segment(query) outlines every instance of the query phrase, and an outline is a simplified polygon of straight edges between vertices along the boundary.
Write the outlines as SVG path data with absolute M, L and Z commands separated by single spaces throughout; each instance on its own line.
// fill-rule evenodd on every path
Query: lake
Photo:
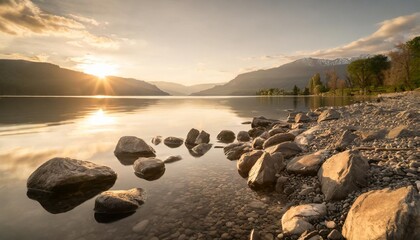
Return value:
M 149 239 L 153 237 L 173 239 L 205 239 L 219 238 L 224 234 L 233 238 L 248 235 L 252 228 L 264 227 L 268 221 L 278 221 L 271 208 L 273 219 L 248 216 L 247 204 L 255 200 L 260 200 L 265 197 L 247 188 L 246 180 L 240 177 L 236 170 L 236 161 L 228 161 L 223 154 L 223 149 L 213 148 L 203 156 L 198 158 L 192 156 L 184 145 L 178 148 L 170 148 L 162 144 L 153 146 L 157 153 L 157 157 L 163 160 L 170 156 L 181 155 L 183 160 L 166 165 L 166 171 L 162 177 L 154 181 L 147 181 L 135 175 L 132 166 L 123 164 L 114 156 L 113 151 L 120 137 L 126 135 L 140 137 L 149 143 L 154 136 L 173 136 L 185 138 L 188 131 L 193 128 L 209 132 L 213 145 L 224 146 L 216 141 L 216 136 L 223 128 L 236 132 L 249 129 L 250 125 L 240 124 L 257 116 L 262 116 L 285 120 L 290 109 L 304 111 L 322 106 L 350 104 L 354 100 L 347 98 L 295 97 L 143 97 L 136 98 L 77 97 L 2 97 L 0 101 L 0 239 Z M 38 201 L 28 198 L 26 184 L 27 177 L 40 165 L 53 157 L 66 157 L 89 161 L 111 167 L 119 175 L 112 189 L 121 190 L 139 187 L 147 191 L 147 200 L 135 213 L 122 219 L 110 221 L 96 217 L 93 210 L 95 197 L 81 200 L 70 209 L 57 206 L 53 203 L 41 205 Z M 141 232 L 133 230 L 133 226 L 145 220 L 147 227 Z M 266 213 L 256 209 L 255 214 L 262 216 Z

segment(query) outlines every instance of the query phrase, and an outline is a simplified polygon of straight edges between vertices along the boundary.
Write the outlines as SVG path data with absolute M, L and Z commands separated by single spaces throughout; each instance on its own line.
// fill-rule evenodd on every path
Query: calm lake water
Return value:
M 181 155 L 183 160 L 166 165 L 166 172 L 160 179 L 153 181 L 146 181 L 135 176 L 132 166 L 122 165 L 112 152 L 120 136 L 129 135 L 137 136 L 149 142 L 155 135 L 184 137 L 192 127 L 211 133 L 211 143 L 217 145 L 216 136 L 220 130 L 229 129 L 235 131 L 248 130 L 250 126 L 240 124 L 257 116 L 265 116 L 270 118 L 285 119 L 288 114 L 287 109 L 306 110 L 328 105 L 343 105 L 351 103 L 352 99 L 344 98 L 297 97 L 237 97 L 181 98 L 175 97 L 117 98 L 45 97 L 2 97 L 0 104 L 0 239 L 146 239 L 151 236 L 170 235 L 180 227 L 204 234 L 208 226 L 204 224 L 204 220 L 217 210 L 229 212 L 230 197 L 242 194 L 259 197 L 247 188 L 246 181 L 236 173 L 236 162 L 227 160 L 223 154 L 223 150 L 214 148 L 200 158 L 192 157 L 184 145 L 178 148 L 168 148 L 163 143 L 154 147 L 157 153 L 157 157 L 163 160 L 172 155 Z M 107 223 L 95 218 L 93 209 L 95 197 L 88 199 L 70 210 L 54 206 L 42 207 L 40 203 L 27 197 L 26 181 L 29 175 L 40 165 L 53 157 L 66 157 L 90 161 L 111 167 L 118 175 L 117 181 L 111 189 L 126 189 L 140 187 L 146 190 L 148 197 L 145 204 L 140 207 L 136 213 L 120 220 Z M 144 219 L 150 220 L 145 235 L 133 232 L 133 226 Z M 239 201 L 231 204 L 246 204 L 247 198 L 243 203 Z M 161 224 L 166 221 L 170 221 L 165 225 Z

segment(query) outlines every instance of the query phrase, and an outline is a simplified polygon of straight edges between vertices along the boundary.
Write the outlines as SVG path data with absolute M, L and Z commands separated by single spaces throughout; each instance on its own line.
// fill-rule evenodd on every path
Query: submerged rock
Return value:
M 138 207 L 144 203 L 145 199 L 145 194 L 143 189 L 139 188 L 135 188 L 128 190 L 117 190 L 107 191 L 100 194 L 95 200 L 95 206 L 94 210 L 96 213 L 109 214 L 114 214 L 127 213 L 136 211 Z
M 49 160 L 36 169 L 29 177 L 27 181 L 27 187 L 28 189 L 52 192 L 67 191 L 73 189 L 78 188 L 82 185 L 96 184 L 101 183 L 114 183 L 118 175 L 110 168 L 106 166 L 102 166 L 91 162 L 78 160 L 67 158 L 54 158 Z
M 164 139 L 164 144 L 169 147 L 174 148 L 176 148 L 182 145 L 184 141 L 183 140 L 182 138 L 172 137 L 168 137 Z
M 236 137 L 234 132 L 230 130 L 222 130 L 217 136 L 217 140 L 224 143 L 232 143 L 235 139 Z
M 322 189 L 321 189 L 325 196 L 325 200 L 340 200 L 345 198 L 354 191 L 358 190 L 367 185 L 367 176 L 369 168 L 369 165 L 366 160 L 362 157 L 358 151 L 349 150 L 335 155 L 325 161 L 320 169 L 318 173 L 318 177 L 321 183 Z
M 150 146 L 143 140 L 134 136 L 124 136 L 120 138 L 114 151 L 114 153 L 117 158 L 121 158 L 133 156 L 136 157 L 152 157 L 156 156 L 155 151 L 151 146 Z
M 159 159 L 155 158 L 141 158 L 137 160 L 136 160 L 133 166 L 135 172 L 138 177 L 148 180 L 155 180 L 159 178 L 164 174 L 165 170 L 165 166 L 164 162 Z
M 387 239 L 402 240 L 417 239 L 420 235 L 420 197 L 416 190 L 411 186 L 393 190 L 389 188 L 381 190 L 376 190 L 365 193 L 359 196 L 353 204 L 348 214 L 343 227 L 343 234 L 345 238 L 349 240 L 362 239 Z
M 306 204 L 304 205 L 299 205 L 291 208 L 282 216 L 281 221 L 283 233 L 287 235 L 299 235 L 306 231 L 314 230 L 314 226 L 309 222 L 321 219 L 327 214 L 327 209 L 325 204 Z
M 176 162 L 182 160 L 182 157 L 179 155 L 175 155 L 177 156 L 170 156 L 166 159 L 164 161 L 165 165 L 167 163 L 171 163 Z
M 199 144 L 190 150 L 193 152 L 195 157 L 200 157 L 207 153 L 212 147 L 212 144 L 204 143 L 200 143 L 202 144 Z

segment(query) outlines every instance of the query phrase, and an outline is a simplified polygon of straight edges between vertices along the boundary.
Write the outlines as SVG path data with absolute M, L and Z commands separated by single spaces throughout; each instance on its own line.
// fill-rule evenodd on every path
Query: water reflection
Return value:
M 63 213 L 71 210 L 100 193 L 109 189 L 114 185 L 115 181 L 103 181 L 105 182 L 100 182 L 85 184 L 76 188 L 70 189 L 65 190 L 67 191 L 55 192 L 46 192 L 32 189 L 28 189 L 27 196 L 31 199 L 38 201 L 44 209 L 53 214 Z

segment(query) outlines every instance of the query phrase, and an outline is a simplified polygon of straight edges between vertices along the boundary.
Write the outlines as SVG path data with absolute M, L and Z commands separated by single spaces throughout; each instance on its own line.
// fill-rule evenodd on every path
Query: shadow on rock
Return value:
M 140 156 L 135 154 L 115 154 L 115 155 L 122 165 L 129 166 L 129 165 L 133 165 L 134 163 Z

